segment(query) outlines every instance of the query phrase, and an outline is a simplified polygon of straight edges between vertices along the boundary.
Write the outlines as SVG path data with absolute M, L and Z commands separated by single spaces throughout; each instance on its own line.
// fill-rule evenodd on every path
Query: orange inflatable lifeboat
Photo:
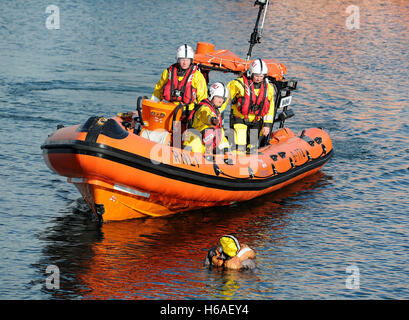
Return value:
M 61 127 L 46 139 L 45 143 L 41 146 L 46 164 L 52 170 L 58 174 L 67 177 L 69 182 L 75 185 L 100 222 L 145 217 L 156 217 L 205 207 L 230 205 L 235 202 L 249 200 L 283 187 L 317 171 L 326 163 L 333 153 L 332 141 L 326 132 L 318 128 L 307 129 L 297 136 L 288 128 L 284 128 L 284 120 L 292 114 L 287 108 L 291 97 L 291 93 L 296 87 L 296 82 L 285 79 L 281 70 L 276 77 L 268 76 L 278 91 L 276 103 L 277 109 L 282 108 L 282 112 L 276 115 L 276 122 L 280 123 L 279 128 L 273 132 L 266 144 L 254 153 L 239 155 L 232 152 L 209 155 L 187 151 L 181 148 L 181 133 L 177 126 L 180 115 L 174 104 L 162 102 L 156 102 L 140 97 L 137 110 L 106 118 L 97 116 L 91 117 L 83 124 L 69 127 Z M 196 55 L 195 62 L 201 65 L 203 72 L 219 69 L 224 72 L 240 72 L 248 64 L 225 65 L 226 59 L 219 55 L 220 60 L 213 59 L 217 65 L 202 60 L 203 55 L 211 56 L 214 52 L 212 46 L 205 46 L 204 50 Z M 281 65 L 278 69 L 285 70 Z

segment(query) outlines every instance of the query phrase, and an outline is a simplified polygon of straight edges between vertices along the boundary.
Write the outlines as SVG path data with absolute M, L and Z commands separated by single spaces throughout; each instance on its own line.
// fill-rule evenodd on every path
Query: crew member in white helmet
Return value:
M 218 150 L 226 151 L 229 147 L 222 125 L 222 118 L 221 114 L 227 103 L 228 91 L 225 85 L 220 82 L 215 82 L 209 88 L 208 97 L 195 106 L 194 110 L 191 111 L 188 118 L 188 130 L 185 134 L 184 149 L 194 152 L 200 152 L 208 154 L 217 153 Z
M 203 75 L 199 70 L 197 65 L 193 63 L 194 53 L 193 49 L 189 45 L 184 44 L 177 49 L 176 62 L 168 68 L 163 71 L 161 78 L 155 86 L 151 100 L 158 101 L 164 100 L 168 102 L 173 102 L 177 104 L 181 103 L 189 105 L 189 110 L 193 109 L 195 103 L 198 103 L 207 97 L 207 88 L 206 81 Z
M 234 130 L 235 143 L 238 153 L 243 153 L 255 147 L 249 143 L 249 129 L 257 129 L 258 134 L 256 138 L 260 135 L 267 136 L 272 129 L 274 113 L 274 87 L 269 82 L 267 77 L 268 73 L 268 68 L 266 63 L 260 59 L 256 59 L 251 64 L 249 68 L 248 73 L 243 75 L 237 79 L 233 80 L 227 85 L 230 91 L 231 97 L 231 126 Z

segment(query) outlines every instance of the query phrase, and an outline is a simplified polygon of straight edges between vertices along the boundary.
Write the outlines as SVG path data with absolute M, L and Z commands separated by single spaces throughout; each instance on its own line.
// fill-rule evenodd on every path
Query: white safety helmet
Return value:
M 224 100 L 226 100 L 228 96 L 228 91 L 226 87 L 223 83 L 219 82 L 214 82 L 209 88 L 208 93 L 209 98 L 210 102 L 213 98 L 213 97 L 218 96 L 224 98 Z
M 194 52 L 192 48 L 186 44 L 185 44 L 181 46 L 177 49 L 176 60 L 177 60 L 181 58 L 186 58 L 193 59 L 194 57 Z
M 267 75 L 268 73 L 268 68 L 266 63 L 260 59 L 255 59 L 251 64 L 249 69 L 248 74 L 250 77 L 254 74 L 258 74 Z

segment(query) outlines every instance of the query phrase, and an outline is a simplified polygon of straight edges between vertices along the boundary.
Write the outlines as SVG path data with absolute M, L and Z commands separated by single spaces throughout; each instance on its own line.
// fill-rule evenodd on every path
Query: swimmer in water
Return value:
M 233 269 L 237 270 L 244 269 L 252 269 L 256 268 L 255 260 L 255 252 L 249 247 L 245 244 L 240 244 L 236 237 L 229 235 L 223 235 L 219 240 L 219 244 L 216 246 L 209 250 L 204 262 L 204 265 L 210 267 L 217 267 L 225 269 Z

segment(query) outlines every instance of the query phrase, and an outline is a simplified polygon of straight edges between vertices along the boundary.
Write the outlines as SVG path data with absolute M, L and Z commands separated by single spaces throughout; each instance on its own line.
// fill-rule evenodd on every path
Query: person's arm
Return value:
M 240 258 L 236 255 L 230 259 L 226 260 L 224 266 L 228 269 L 233 269 L 237 270 L 241 268 L 242 266 Z
M 244 96 L 244 86 L 240 80 L 236 79 L 234 80 L 233 80 L 228 83 L 228 87 L 230 94 L 230 98 L 228 103 L 230 106 L 231 112 L 234 116 L 238 116 L 240 115 L 239 111 L 238 111 L 234 100 L 242 96 Z
M 253 259 L 255 258 L 255 254 L 254 250 L 253 250 L 245 244 L 243 244 L 240 250 L 237 255 L 230 259 L 225 262 L 225 267 L 229 269 L 241 269 L 243 266 L 243 262 L 249 259 Z
M 267 136 L 269 133 L 273 125 L 275 108 L 274 97 L 274 87 L 270 84 L 268 84 L 268 98 L 270 102 L 270 105 L 268 113 L 263 117 L 264 126 L 262 130 L 262 135 Z
M 192 86 L 197 89 L 196 90 L 197 92 L 196 103 L 198 103 L 208 97 L 207 92 L 207 86 L 206 81 L 203 75 L 200 71 L 196 71 L 194 75 L 192 81 Z
M 244 94 L 244 87 L 241 82 L 239 83 L 240 80 L 236 79 L 234 79 L 228 83 L 227 88 L 229 92 L 229 103 L 232 104 L 232 100 L 237 96 L 237 97 L 245 95 Z
M 208 107 L 203 105 L 195 114 L 195 118 L 196 118 L 200 121 L 205 125 L 211 126 L 215 126 L 218 124 L 218 120 L 217 115 L 213 113 L 211 109 Z
M 220 255 L 219 250 L 216 250 L 216 256 L 215 254 L 212 258 L 212 264 L 217 267 L 219 267 L 223 266 L 224 260 L 220 258 Z
M 168 79 L 168 69 L 165 69 L 162 74 L 160 79 L 155 86 L 153 94 L 151 98 L 151 100 L 157 101 L 161 101 L 163 98 L 163 88 L 166 83 L 167 83 Z
M 255 258 L 255 254 L 254 250 L 250 248 L 250 247 L 245 244 L 242 244 L 241 249 L 237 255 L 241 261 L 243 261 L 249 259 L 253 259 Z
M 204 263 L 205 266 L 209 266 L 211 265 L 213 256 L 217 255 L 216 254 L 217 248 L 217 246 L 216 246 L 212 248 L 208 251 L 208 253 L 205 258 Z

